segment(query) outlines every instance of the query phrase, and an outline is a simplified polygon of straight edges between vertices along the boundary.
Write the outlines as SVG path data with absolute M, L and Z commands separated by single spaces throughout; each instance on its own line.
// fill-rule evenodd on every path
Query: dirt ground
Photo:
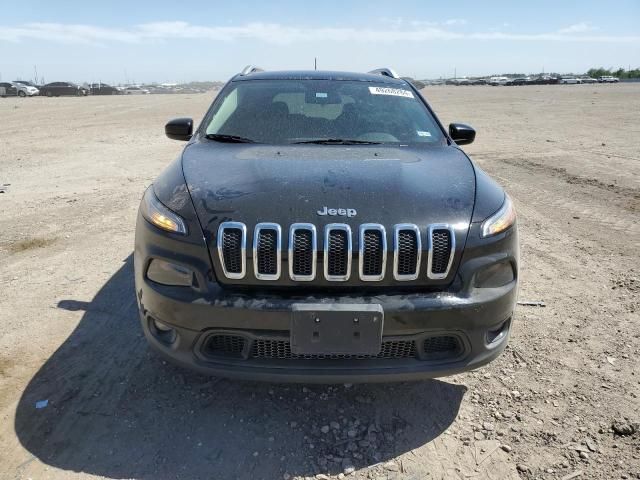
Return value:
M 0 238 L 0 311 L 4 314 L 0 339 L 0 479 L 136 478 L 141 479 L 279 479 L 312 477 L 386 479 L 595 479 L 640 478 L 640 294 L 640 84 L 521 87 L 429 87 L 423 91 L 444 123 L 466 121 L 478 130 L 477 142 L 465 148 L 477 162 L 504 185 L 517 205 L 521 242 L 521 300 L 545 301 L 546 307 L 518 306 L 511 346 L 497 361 L 477 371 L 434 381 L 383 385 L 271 385 L 204 377 L 166 364 L 147 348 L 137 320 L 131 264 L 135 217 L 142 191 L 184 146 L 163 136 L 163 123 L 172 116 L 202 117 L 213 94 L 119 97 L 0 99 Z M 43 409 L 35 404 L 48 399 Z

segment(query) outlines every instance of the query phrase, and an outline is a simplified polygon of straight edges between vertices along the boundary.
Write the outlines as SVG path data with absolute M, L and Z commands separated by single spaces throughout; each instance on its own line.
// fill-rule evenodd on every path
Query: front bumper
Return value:
M 495 359 L 505 348 L 509 337 L 516 294 L 516 282 L 499 288 L 477 289 L 472 296 L 465 297 L 444 293 L 433 293 L 358 297 L 350 295 L 330 296 L 253 296 L 228 292 L 212 284 L 215 293 L 211 296 L 202 296 L 185 287 L 167 287 L 146 280 L 137 286 L 142 327 L 151 346 L 170 359 L 184 366 L 212 375 L 257 380 L 326 383 L 347 383 L 415 380 L 449 375 L 477 368 Z M 412 342 L 415 347 L 416 356 L 396 358 L 295 358 L 287 349 L 293 305 L 305 302 L 311 303 L 352 304 L 371 303 L 381 305 L 385 314 L 383 342 Z M 212 335 L 240 337 L 246 339 L 245 354 L 225 356 L 209 355 L 206 344 Z M 455 338 L 458 344 L 440 356 L 424 355 L 425 342 L 439 337 Z M 283 354 L 255 355 L 256 349 L 252 347 L 258 341 L 285 349 Z M 156 328 L 154 320 L 172 328 L 170 337 Z
M 134 254 L 136 291 L 143 330 L 151 346 L 173 362 L 207 374 L 253 380 L 319 383 L 349 383 L 417 380 L 455 374 L 483 366 L 499 356 L 508 343 L 517 293 L 517 230 L 513 228 L 490 242 L 468 240 L 455 281 L 447 288 L 437 291 L 406 291 L 387 289 L 374 291 L 287 289 L 275 290 L 243 289 L 224 287 L 215 281 L 207 251 L 197 233 L 181 239 L 159 231 L 139 216 Z M 367 357 L 294 355 L 289 343 L 293 308 L 297 304 L 350 305 L 377 304 L 385 311 L 382 335 L 383 348 L 380 355 Z M 149 280 L 147 273 L 150 260 L 160 258 L 194 271 L 194 284 L 190 286 L 168 286 Z M 506 281 L 488 280 L 487 273 L 498 264 L 513 270 L 513 276 Z M 210 349 L 215 335 L 224 349 Z M 436 356 L 428 349 L 437 345 Z

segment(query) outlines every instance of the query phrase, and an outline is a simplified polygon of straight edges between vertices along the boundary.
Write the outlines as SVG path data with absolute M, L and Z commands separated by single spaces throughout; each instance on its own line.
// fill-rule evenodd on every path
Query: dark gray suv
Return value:
M 409 380 L 441 376 L 477 368 L 496 358 L 507 345 L 516 301 L 518 273 L 518 244 L 514 206 L 501 187 L 476 166 L 458 146 L 473 142 L 476 131 L 461 123 L 443 127 L 419 91 L 388 68 L 362 73 L 307 71 L 264 72 L 249 66 L 223 87 L 196 130 L 191 119 L 178 118 L 165 125 L 167 137 L 188 141 L 182 153 L 147 190 L 140 206 L 135 239 L 135 281 L 142 326 L 151 345 L 174 361 L 209 374 L 276 381 L 321 382 L 355 382 Z

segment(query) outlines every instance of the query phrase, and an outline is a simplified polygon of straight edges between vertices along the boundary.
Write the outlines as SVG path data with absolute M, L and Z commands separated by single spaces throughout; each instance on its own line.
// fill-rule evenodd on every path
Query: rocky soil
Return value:
M 138 478 L 143 479 L 297 479 L 301 478 L 414 479 L 640 479 L 640 122 L 640 84 L 523 87 L 430 87 L 423 91 L 444 123 L 466 121 L 478 130 L 477 142 L 466 148 L 474 160 L 505 186 L 518 208 L 522 255 L 520 300 L 544 302 L 544 306 L 518 306 L 511 345 L 497 361 L 477 371 L 427 382 L 377 385 L 271 385 L 204 377 L 167 364 L 148 350 L 137 323 L 131 257 L 136 210 L 143 190 L 183 146 L 163 137 L 163 123 L 172 116 L 202 117 L 212 94 L 127 97 L 0 99 L 0 310 L 3 314 L 0 342 L 0 479 Z

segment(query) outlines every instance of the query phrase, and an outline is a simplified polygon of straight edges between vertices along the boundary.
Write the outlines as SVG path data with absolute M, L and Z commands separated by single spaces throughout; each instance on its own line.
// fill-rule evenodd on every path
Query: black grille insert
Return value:
M 412 230 L 401 230 L 398 232 L 397 259 L 397 275 L 416 275 L 418 266 L 418 235 L 416 231 Z
M 242 241 L 243 233 L 240 228 L 227 228 L 223 230 L 222 249 L 222 254 L 224 265 L 226 272 L 238 274 L 242 273 Z
M 329 354 L 323 355 L 312 354 L 304 355 L 292 353 L 289 339 L 280 337 L 256 337 L 237 334 L 230 332 L 211 333 L 203 342 L 201 352 L 205 357 L 249 360 L 250 359 L 277 360 L 355 360 L 378 359 L 386 360 L 401 359 L 417 359 L 436 362 L 454 360 L 458 359 L 465 351 L 461 339 L 454 335 L 438 335 L 426 337 L 397 338 L 383 339 L 380 352 L 376 355 Z
M 289 340 L 256 339 L 253 343 L 250 355 L 251 358 L 274 359 L 286 360 L 293 359 L 307 359 L 311 360 L 318 359 L 366 359 L 370 358 L 385 359 L 398 359 L 415 358 L 417 351 L 415 342 L 412 340 L 393 340 L 383 341 L 380 353 L 376 355 L 356 355 L 342 354 L 320 355 L 300 355 L 292 353 Z
M 292 262 L 292 273 L 297 276 L 311 276 L 313 273 L 313 232 L 308 229 L 299 229 L 294 231 L 292 239 L 292 259 L 289 260 Z
M 431 273 L 441 275 L 446 273 L 448 268 L 450 259 L 452 242 L 450 231 L 445 229 L 437 229 L 432 231 L 432 250 Z
M 348 275 L 349 261 L 349 244 L 348 231 L 335 229 L 329 232 L 328 237 L 328 247 L 325 253 L 328 257 L 327 262 L 327 274 L 330 276 L 344 277 Z
M 383 271 L 384 243 L 383 238 L 383 232 L 379 230 L 365 230 L 362 238 L 363 246 L 362 253 L 363 257 L 362 262 L 362 274 L 365 276 L 380 276 Z
M 247 342 L 247 338 L 237 335 L 219 334 L 210 336 L 205 345 L 205 352 L 210 356 L 218 356 L 236 358 L 244 358 L 244 353 Z
M 428 337 L 424 340 L 422 345 L 424 358 L 428 360 L 441 360 L 459 356 L 463 350 L 462 344 L 457 337 L 448 335 L 442 335 L 440 336 L 436 336 Z
M 278 232 L 274 229 L 262 228 L 264 229 L 259 230 L 256 248 L 257 262 L 257 273 L 263 275 L 276 275 L 278 272 Z

